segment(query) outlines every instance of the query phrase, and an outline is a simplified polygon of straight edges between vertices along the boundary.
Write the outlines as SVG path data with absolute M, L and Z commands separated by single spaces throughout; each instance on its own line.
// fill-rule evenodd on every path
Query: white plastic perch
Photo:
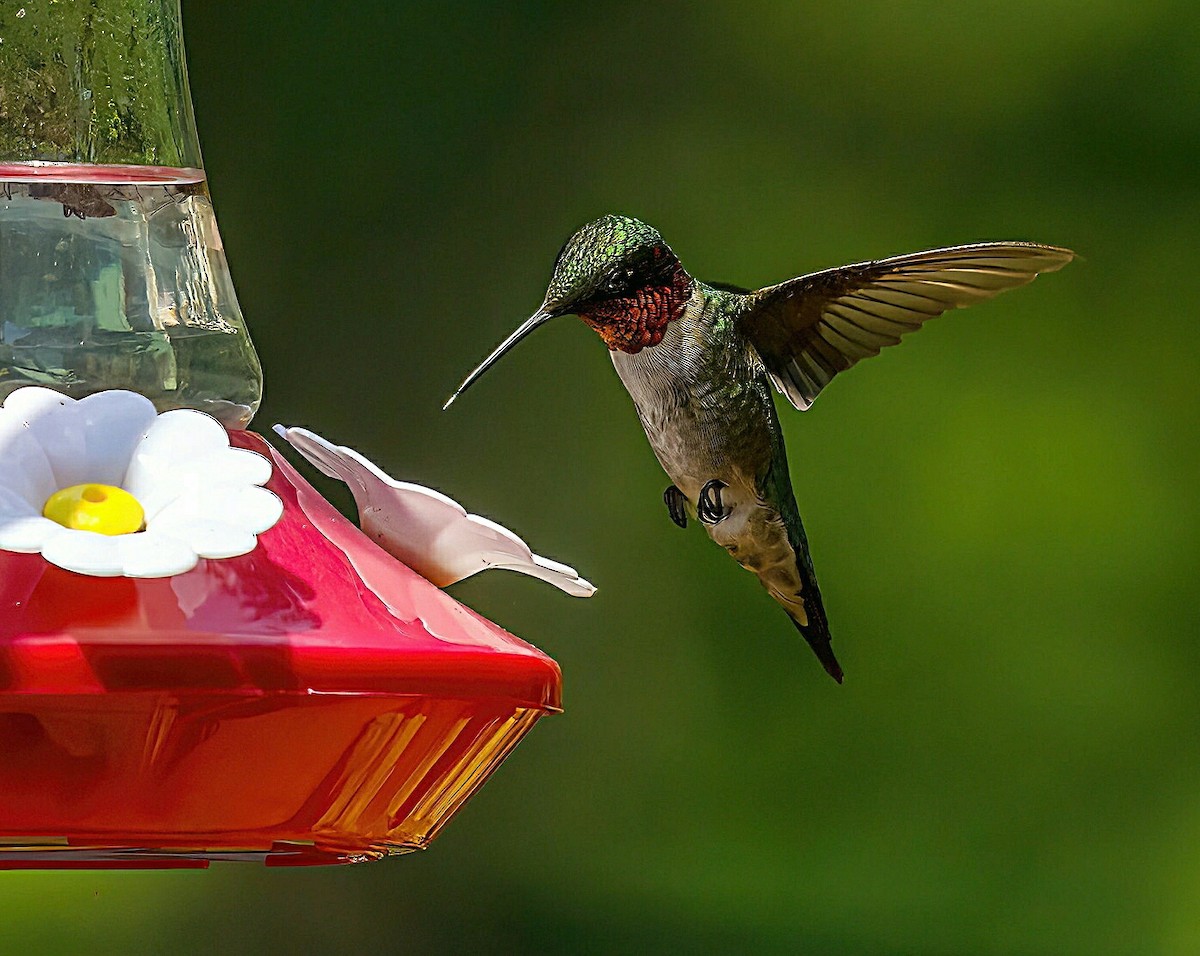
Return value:
M 568 566 L 535 554 L 521 538 L 496 522 L 468 512 L 454 500 L 425 486 L 394 480 L 350 447 L 334 446 L 308 429 L 276 425 L 273 429 L 321 472 L 348 484 L 359 511 L 360 528 L 384 550 L 441 588 L 490 568 L 503 568 L 539 578 L 576 597 L 591 597 L 597 589 Z

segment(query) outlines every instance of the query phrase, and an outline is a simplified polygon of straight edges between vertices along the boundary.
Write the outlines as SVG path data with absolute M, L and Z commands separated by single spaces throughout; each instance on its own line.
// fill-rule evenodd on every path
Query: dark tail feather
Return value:
M 843 681 L 843 671 L 832 650 L 829 627 L 807 539 L 788 475 L 782 436 L 776 424 L 774 431 L 774 456 L 765 481 L 768 498 L 778 502 L 779 513 L 783 520 L 801 581 L 800 592 L 787 599 L 763 580 L 776 599 L 781 604 L 828 674 L 840 685 Z M 798 597 L 801 607 L 795 606 Z
M 827 673 L 840 685 L 843 681 L 843 671 L 833 651 L 827 627 L 816 627 L 804 626 L 794 619 L 796 626 L 809 645 Z
M 840 685 L 843 681 L 843 671 L 832 649 L 830 631 L 820 591 L 803 527 L 797 514 L 790 528 L 792 542 L 797 558 L 797 567 L 803 581 L 802 598 L 806 622 L 802 623 L 789 613 L 794 623 L 828 674 Z

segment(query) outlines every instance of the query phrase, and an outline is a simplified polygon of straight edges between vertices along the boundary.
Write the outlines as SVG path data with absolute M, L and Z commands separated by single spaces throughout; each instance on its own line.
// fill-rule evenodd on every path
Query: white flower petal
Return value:
M 36 553 L 42 550 L 50 540 L 65 532 L 65 528 L 50 520 L 39 515 L 19 517 L 0 518 L 0 549 L 23 553 Z
M 157 417 L 157 412 L 150 400 L 136 393 L 122 390 L 111 390 L 90 395 L 76 403 L 77 414 L 82 416 L 82 425 L 86 438 L 86 475 L 68 484 L 91 482 L 121 486 L 129 466 L 134 450 Z
M 122 486 L 139 500 L 149 518 L 176 498 L 202 483 L 189 467 L 198 461 L 205 461 L 228 450 L 228 437 L 223 427 L 213 419 L 198 411 L 184 409 L 171 411 L 158 416 L 135 448 Z
M 116 537 L 122 570 L 125 576 L 137 578 L 151 578 L 172 576 L 189 570 L 197 564 L 198 554 L 186 541 L 167 535 L 147 531 L 139 533 Z
M 0 521 L 9 518 L 27 517 L 40 515 L 40 510 L 33 505 L 22 495 L 0 484 Z
M 258 534 L 272 527 L 282 514 L 283 506 L 279 498 L 270 491 L 257 486 L 218 485 L 194 489 L 178 497 L 147 521 L 147 527 L 154 529 L 172 529 L 186 523 L 216 520 L 254 534 Z
M 219 489 L 241 489 L 255 486 L 270 479 L 272 464 L 260 454 L 244 449 L 227 448 L 194 461 L 182 461 L 170 466 L 164 465 L 159 471 L 157 462 L 146 461 L 146 468 L 140 470 L 137 482 L 141 495 L 137 495 L 148 517 L 152 517 L 181 497 L 192 499 L 202 496 L 207 500 L 219 495 Z M 271 523 L 278 519 L 277 514 Z
M 134 392 L 114 390 L 97 393 L 77 401 L 44 388 L 22 388 L 12 393 L 4 406 L 4 413 L 15 416 L 40 446 L 54 476 L 55 490 L 88 482 L 117 485 L 123 480 L 134 448 L 158 414 L 150 400 Z
M 224 484 L 234 484 L 247 486 L 264 484 L 270 479 L 272 472 L 272 465 L 264 456 L 248 449 L 228 447 L 215 454 L 195 461 L 189 467 L 201 486 Z
M 181 518 L 174 521 L 159 521 L 155 523 L 154 531 L 186 543 L 200 557 L 211 559 L 221 559 L 243 555 L 253 550 L 257 542 L 256 535 L 242 528 L 217 520 L 210 520 Z
M 216 420 L 201 412 L 189 409 L 177 409 L 159 415 L 149 427 L 136 449 L 135 459 L 145 455 L 158 460 L 165 466 L 201 459 L 229 447 L 228 436 L 224 429 Z
M 48 413 L 51 407 L 60 407 L 60 401 L 71 401 L 46 388 L 18 389 L 9 395 L 0 411 L 0 484 L 21 496 L 39 511 L 47 498 L 58 489 L 57 481 L 47 456 L 31 427 L 30 421 Z M 29 390 L 36 394 L 24 394 Z
M 275 494 L 268 490 L 257 486 L 249 486 L 226 498 L 229 510 L 221 514 L 224 519 L 230 521 L 236 521 L 240 526 L 257 535 L 262 533 L 275 525 L 283 514 L 283 503 Z
M 44 387 L 14 391 L 5 402 L 3 414 L 7 417 L 11 416 L 39 446 L 50 467 L 56 489 L 78 483 L 72 479 L 75 469 L 86 460 L 83 430 L 75 426 L 76 401 Z
M 93 576 L 117 576 L 123 573 L 120 545 L 121 538 L 127 536 L 112 536 L 60 527 L 59 532 L 42 546 L 42 555 L 48 562 L 70 571 Z
M 11 413 L 23 419 L 37 417 L 50 408 L 76 405 L 76 400 L 49 388 L 38 386 L 27 386 L 15 390 L 6 397 L 3 403 L 4 413 Z

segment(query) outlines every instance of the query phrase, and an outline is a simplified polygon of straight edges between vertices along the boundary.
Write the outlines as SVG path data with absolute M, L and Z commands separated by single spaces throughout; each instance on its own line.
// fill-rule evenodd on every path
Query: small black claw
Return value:
M 675 485 L 671 485 L 664 492 L 663 497 L 672 521 L 681 528 L 687 528 L 686 498 L 683 494 Z
M 721 489 L 727 487 L 726 483 L 713 478 L 702 487 L 698 497 L 697 510 L 697 517 L 706 524 L 716 524 L 728 516 L 730 512 L 724 508 L 721 498 Z

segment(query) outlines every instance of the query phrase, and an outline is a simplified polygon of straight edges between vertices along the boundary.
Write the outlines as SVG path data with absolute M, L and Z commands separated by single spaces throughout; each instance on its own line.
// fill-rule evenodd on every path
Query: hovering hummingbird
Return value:
M 672 482 L 663 495 L 670 518 L 682 528 L 692 510 L 713 540 L 753 573 L 789 616 L 829 674 L 840 683 L 844 674 L 831 648 L 829 628 L 806 537 L 790 481 L 783 438 L 768 382 L 799 410 L 806 410 L 835 375 L 892 344 L 944 310 L 970 305 L 1032 281 L 1039 273 L 1057 271 L 1075 257 L 1069 249 L 1024 242 L 990 242 L 937 249 L 815 272 L 755 291 L 694 279 L 655 229 L 633 218 L 609 214 L 582 227 L 562 246 L 542 306 L 468 376 L 444 407 L 448 406 L 522 338 L 550 319 L 574 313 L 595 331 L 609 348 L 616 371 L 631 396 L 653 451 Z

